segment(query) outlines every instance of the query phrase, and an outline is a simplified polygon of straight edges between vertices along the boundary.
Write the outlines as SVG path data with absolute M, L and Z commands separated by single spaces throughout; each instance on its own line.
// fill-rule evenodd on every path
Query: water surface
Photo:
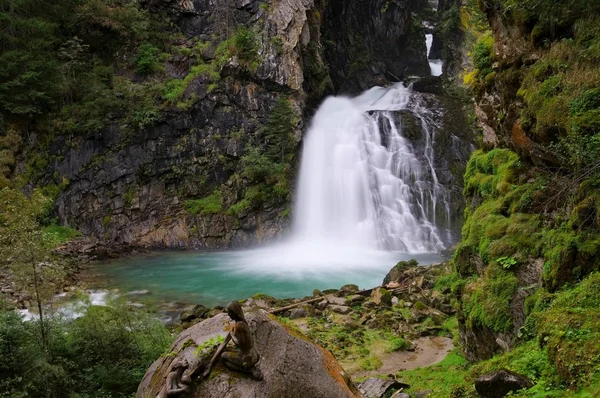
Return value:
M 277 298 L 302 297 L 312 294 L 314 289 L 338 288 L 347 283 L 357 284 L 361 289 L 380 285 L 387 272 L 399 261 L 415 258 L 423 265 L 441 261 L 440 255 L 431 254 L 414 254 L 383 252 L 368 253 L 362 256 L 348 248 L 346 255 L 342 255 L 338 261 L 322 259 L 320 266 L 318 258 L 307 257 L 304 265 L 298 262 L 286 263 L 280 255 L 287 254 L 293 256 L 293 251 L 282 246 L 279 254 L 277 248 L 221 252 L 180 252 L 158 253 L 116 260 L 110 263 L 97 266 L 96 271 L 108 275 L 110 287 L 117 287 L 123 292 L 145 289 L 149 290 L 154 299 L 169 301 L 185 301 L 201 303 L 207 306 L 222 305 L 234 299 L 246 298 L 258 293 L 263 293 Z

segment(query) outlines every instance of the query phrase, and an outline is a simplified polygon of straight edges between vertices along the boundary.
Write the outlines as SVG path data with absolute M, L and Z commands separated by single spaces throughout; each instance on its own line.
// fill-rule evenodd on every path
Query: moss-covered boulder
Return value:
M 275 397 L 302 398 L 306 397 L 345 398 L 360 396 L 341 367 L 329 352 L 304 338 L 304 336 L 283 326 L 263 311 L 258 310 L 245 313 L 254 337 L 256 346 L 261 358 L 258 365 L 264 377 L 263 381 L 257 381 L 246 375 L 228 370 L 220 363 L 214 368 L 209 378 L 192 384 L 192 390 L 188 397 L 215 397 L 258 398 Z M 169 353 L 156 360 L 148 370 L 138 388 L 137 398 L 155 398 L 163 386 L 173 363 L 178 358 L 186 359 L 190 366 L 205 367 L 217 346 L 226 336 L 230 327 L 230 320 L 226 314 L 220 314 L 195 325 L 181 333 L 171 347 Z

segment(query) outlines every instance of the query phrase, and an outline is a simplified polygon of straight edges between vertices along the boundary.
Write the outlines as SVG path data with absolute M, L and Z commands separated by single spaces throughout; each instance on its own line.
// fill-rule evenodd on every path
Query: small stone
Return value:
M 301 307 L 300 307 L 292 310 L 289 317 L 291 319 L 298 319 L 303 318 L 308 316 L 308 313 L 306 309 Z
M 391 301 L 392 305 L 396 305 L 400 302 L 399 301 L 398 297 L 392 297 Z
M 315 297 L 319 297 L 324 295 L 323 294 L 319 289 L 315 289 L 313 292 L 313 296 Z
M 347 306 L 337 305 L 329 305 L 328 309 L 329 308 L 332 311 L 340 314 L 345 315 L 351 312 L 352 310 L 351 308 Z
M 326 308 L 329 304 L 329 303 L 326 299 L 315 304 L 315 308 L 318 310 L 322 311 L 326 309 Z
M 484 398 L 501 398 L 505 396 L 510 392 L 533 387 L 533 383 L 527 378 L 517 373 L 504 369 L 497 370 L 487 373 L 479 377 L 475 382 L 475 388 L 479 395 Z

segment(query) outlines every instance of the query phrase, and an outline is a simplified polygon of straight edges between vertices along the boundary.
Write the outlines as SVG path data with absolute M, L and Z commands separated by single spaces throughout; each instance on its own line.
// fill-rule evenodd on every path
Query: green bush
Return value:
M 158 57 L 160 50 L 156 47 L 149 43 L 145 43 L 140 46 L 134 60 L 134 64 L 136 68 L 136 73 L 144 75 L 149 75 L 159 70 L 161 65 L 158 62 Z
M 38 344 L 38 328 L 35 321 L 25 322 L 14 312 L 0 311 L 0 397 L 52 396 L 89 397 L 128 397 L 134 394 L 140 381 L 149 365 L 164 352 L 171 342 L 171 337 L 165 328 L 150 316 L 124 308 L 94 307 L 88 308 L 82 317 L 74 321 L 55 318 L 48 325 L 50 344 L 46 353 Z
M 217 214 L 223 212 L 223 206 L 221 194 L 219 190 L 215 190 L 212 194 L 204 198 L 196 200 L 187 200 L 185 203 L 185 208 L 188 213 L 192 215 L 196 215 L 200 214 L 202 215 Z
M 59 246 L 72 240 L 82 235 L 81 233 L 71 228 L 64 226 L 51 225 L 43 228 L 42 231 L 42 236 L 49 246 L 54 247 Z

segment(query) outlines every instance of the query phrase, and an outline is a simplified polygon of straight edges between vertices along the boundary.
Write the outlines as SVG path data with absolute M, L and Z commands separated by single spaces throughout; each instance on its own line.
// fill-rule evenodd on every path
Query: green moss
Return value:
M 217 214 L 223 212 L 223 206 L 221 194 L 219 190 L 215 190 L 212 194 L 208 196 L 201 199 L 193 200 L 187 200 L 185 203 L 185 208 L 188 213 L 192 215 L 202 215 Z
M 389 351 L 393 352 L 398 351 L 403 351 L 409 349 L 412 345 L 404 339 L 402 338 L 394 338 L 389 341 L 390 346 Z
M 240 201 L 228 208 L 227 213 L 229 215 L 235 216 L 237 217 L 244 212 L 251 208 L 251 205 L 249 200 L 247 199 L 243 199 Z
M 466 379 L 468 367 L 468 361 L 462 356 L 458 350 L 449 353 L 445 359 L 438 364 L 432 366 L 406 371 L 402 371 L 397 374 L 398 378 L 411 387 L 405 392 L 411 393 L 417 391 L 432 390 L 431 396 L 436 397 L 466 397 L 469 395 L 452 395 L 460 389 L 471 392 L 473 389 L 472 384 Z
M 383 364 L 381 360 L 378 357 L 374 356 L 369 356 L 369 357 L 362 360 L 360 364 L 361 369 L 365 371 L 373 371 L 379 369 Z
M 485 326 L 496 332 L 509 332 L 512 327 L 511 303 L 513 296 L 517 289 L 518 283 L 516 276 L 511 272 L 503 269 L 497 266 L 489 266 L 484 276 L 468 284 L 464 287 L 462 299 L 462 306 L 466 319 L 467 325 L 471 325 Z
M 76 238 L 81 236 L 81 233 L 71 228 L 64 226 L 51 225 L 47 227 L 42 228 L 42 235 L 45 242 L 51 247 L 56 247 L 66 243 Z

